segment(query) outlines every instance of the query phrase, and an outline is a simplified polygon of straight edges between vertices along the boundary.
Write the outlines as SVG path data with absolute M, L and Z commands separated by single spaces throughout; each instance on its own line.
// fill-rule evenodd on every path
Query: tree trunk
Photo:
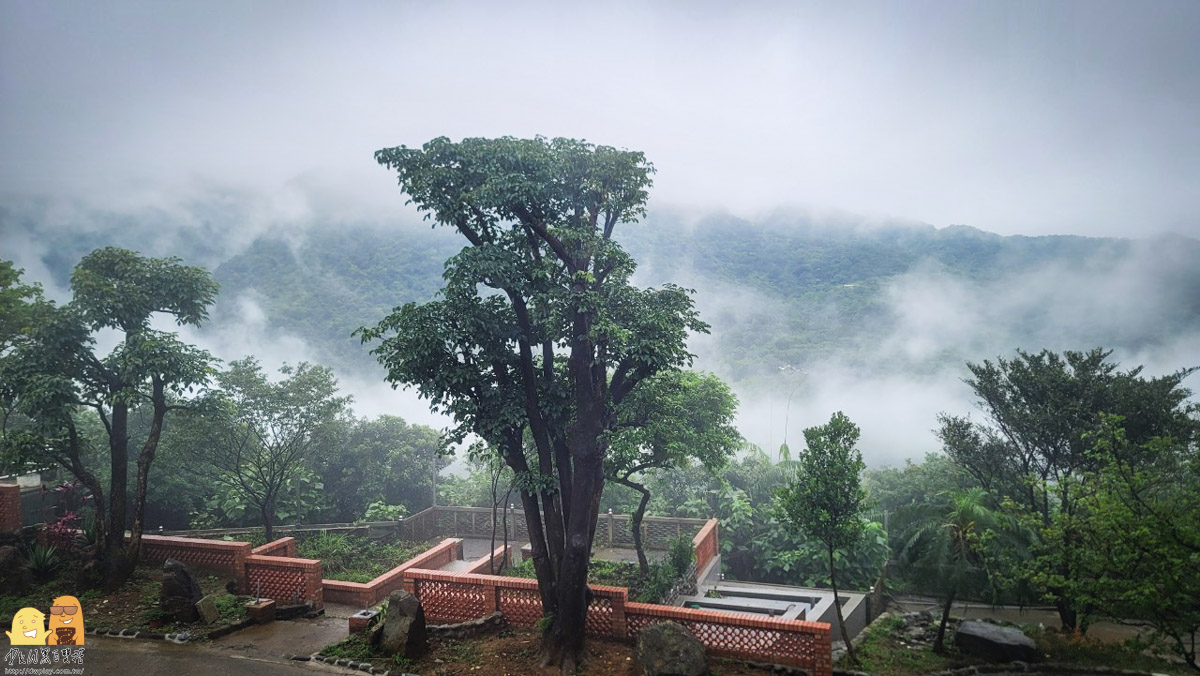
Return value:
M 134 515 L 127 555 L 131 568 L 136 566 L 140 558 L 140 548 L 144 527 L 144 519 L 148 488 L 148 477 L 151 465 L 155 458 L 157 446 L 161 437 L 167 408 L 161 380 L 155 377 L 153 387 L 153 396 L 154 412 L 149 433 L 137 460 L 137 474 L 134 503 Z
M 274 533 L 273 528 L 273 498 L 268 497 L 260 506 L 260 512 L 263 522 L 265 536 L 268 542 L 272 542 Z
M 857 665 L 858 661 L 853 647 L 851 643 L 845 623 L 837 587 L 836 580 L 834 554 L 834 548 L 830 545 L 828 549 L 829 554 L 830 576 L 831 585 L 834 595 L 834 605 L 839 624 L 841 636 L 846 647 L 848 659 L 851 666 Z
M 1078 626 L 1078 614 L 1071 604 L 1069 600 L 1060 597 L 1055 603 L 1060 619 L 1062 630 L 1074 632 Z
M 132 571 L 125 555 L 125 530 L 127 517 L 128 431 L 128 405 L 119 402 L 114 404 L 111 417 L 109 434 L 110 458 L 110 486 L 107 530 L 101 555 L 102 585 L 107 592 L 120 587 Z
M 644 579 L 649 573 L 649 566 L 642 535 L 642 525 L 644 517 L 651 495 L 645 486 L 627 478 L 614 480 L 619 484 L 629 487 L 641 493 L 640 501 L 631 518 L 632 535 L 638 559 L 640 571 Z
M 943 611 L 941 619 L 933 648 L 934 652 L 939 654 L 944 652 L 944 640 L 945 630 L 949 619 L 950 613 L 956 594 L 956 590 L 952 588 L 943 606 Z
M 591 534 L 593 515 L 598 512 L 600 493 L 603 483 L 603 474 L 600 460 L 597 456 L 593 462 L 577 462 L 575 469 L 575 487 L 563 558 L 558 577 L 558 611 L 543 643 L 543 664 L 558 665 L 564 674 L 573 674 L 581 662 L 586 631 L 586 617 L 591 595 L 587 585 L 587 577 L 591 548 Z

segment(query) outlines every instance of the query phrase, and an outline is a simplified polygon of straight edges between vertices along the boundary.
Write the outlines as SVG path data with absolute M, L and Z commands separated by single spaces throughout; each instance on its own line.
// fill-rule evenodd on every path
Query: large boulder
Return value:
M 11 595 L 16 596 L 26 594 L 33 583 L 32 575 L 26 566 L 24 558 L 15 546 L 0 546 L 0 595 Z
M 405 590 L 396 590 L 389 594 L 385 619 L 381 630 L 371 635 L 373 647 L 385 656 L 399 655 L 408 658 L 420 657 L 428 651 L 428 638 L 424 611 L 418 599 Z
M 163 568 L 163 580 L 160 595 L 160 608 L 165 615 L 164 620 L 188 623 L 195 622 L 201 617 L 195 605 L 203 598 L 202 591 L 191 570 L 183 563 L 173 559 L 166 559 Z
M 1018 629 L 1000 626 L 984 622 L 962 621 L 956 631 L 954 643 L 962 653 L 995 662 L 1008 662 L 1017 661 L 1032 662 L 1037 660 L 1037 652 L 1035 642 Z
M 709 673 L 703 645 L 691 632 L 678 623 L 667 621 L 646 626 L 639 632 L 636 650 L 636 658 L 645 676 L 702 676 Z

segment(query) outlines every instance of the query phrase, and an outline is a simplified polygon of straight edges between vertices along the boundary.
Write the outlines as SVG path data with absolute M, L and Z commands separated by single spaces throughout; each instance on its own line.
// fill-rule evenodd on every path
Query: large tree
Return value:
M 71 276 L 72 301 L 63 306 L 45 304 L 28 338 L 13 353 L 7 374 L 15 409 L 31 422 L 27 429 L 35 433 L 39 443 L 25 448 L 38 459 L 58 462 L 79 479 L 94 497 L 101 569 L 105 587 L 118 587 L 130 574 L 139 557 L 150 471 L 168 413 L 186 407 L 181 398 L 211 375 L 211 355 L 179 340 L 176 334 L 150 328 L 153 317 L 166 314 L 178 325 L 199 325 L 205 319 L 218 287 L 205 269 L 182 265 L 178 258 L 146 258 L 133 251 L 105 247 L 83 257 Z M 89 409 L 102 423 L 109 460 L 107 504 L 101 480 L 84 462 L 91 440 L 82 435 L 76 416 Z M 131 440 L 130 415 L 138 407 L 146 407 L 150 421 L 144 440 Z M 130 445 L 137 444 L 135 486 L 130 519 L 128 488 Z M 97 337 L 101 331 L 112 332 L 120 340 L 106 355 L 97 352 Z M 127 542 L 125 532 L 128 525 L 132 533 Z
M 649 565 L 642 538 L 641 525 L 652 494 L 641 474 L 650 470 L 686 466 L 693 458 L 711 472 L 720 471 L 744 441 L 733 424 L 738 398 L 726 384 L 713 374 L 701 374 L 690 371 L 668 371 L 649 379 L 626 399 L 619 410 L 617 427 L 610 436 L 610 452 L 604 464 L 608 480 L 635 490 L 641 497 L 631 519 L 632 533 L 642 575 L 649 574 Z
M 204 430 L 199 436 L 219 474 L 220 480 L 259 511 L 267 540 L 272 538 L 277 505 L 284 487 L 307 466 L 322 439 L 331 439 L 339 416 L 346 411 L 350 398 L 337 396 L 337 380 L 330 369 L 303 362 L 294 367 L 285 364 L 280 370 L 281 379 L 272 382 L 253 357 L 231 362 L 228 369 L 217 374 L 216 380 L 221 389 L 212 394 L 223 403 L 204 419 Z
M 1070 591 L 1078 577 L 1081 536 L 1076 521 L 1082 492 L 1075 489 L 1081 480 L 1096 472 L 1101 464 L 1091 452 L 1089 436 L 1099 429 L 1102 414 L 1122 415 L 1129 444 L 1124 449 L 1134 467 L 1153 460 L 1146 443 L 1157 437 L 1170 437 L 1189 444 L 1196 437 L 1197 421 L 1189 415 L 1189 391 L 1180 384 L 1195 368 L 1156 378 L 1141 377 L 1141 367 L 1122 372 L 1109 358 L 1112 352 L 1096 348 L 1085 352 L 1067 351 L 1059 354 L 1046 350 L 1036 354 L 1018 350 L 1016 358 L 967 364 L 972 376 L 966 382 L 974 391 L 991 424 L 979 424 L 964 418 L 941 416 L 939 433 L 947 454 L 992 492 L 1011 499 L 1035 520 L 1040 536 L 1035 549 L 1047 596 L 1054 601 L 1064 628 L 1077 629 L 1081 608 Z
M 837 583 L 837 553 L 850 549 L 861 540 L 866 529 L 864 515 L 866 495 L 860 481 L 865 466 L 857 446 L 861 430 L 846 416 L 838 410 L 827 424 L 804 429 L 806 447 L 799 457 L 793 478 L 778 491 L 779 506 L 787 524 L 804 535 L 823 542 L 828 555 L 829 577 L 834 596 L 834 604 L 850 662 L 857 662 L 843 617 Z
M 551 618 L 543 640 L 544 662 L 572 672 L 581 657 L 589 595 L 586 576 L 604 480 L 603 465 L 618 406 L 647 378 L 691 361 L 685 345 L 689 330 L 703 330 L 688 292 L 672 285 L 643 291 L 628 283 L 635 264 L 613 239 L 617 226 L 643 215 L 652 169 L 641 153 L 567 139 L 507 139 L 435 139 L 418 149 L 401 146 L 378 151 L 376 160 L 397 172 L 400 186 L 427 218 L 456 229 L 468 245 L 447 263 L 440 298 L 428 303 L 404 305 L 374 328 L 362 330 L 363 340 L 384 339 L 375 350 L 394 384 L 415 385 L 437 408 L 454 416 L 458 439 L 474 433 L 498 451 L 515 474 L 529 528 L 533 558 L 545 613 Z M 534 450 L 527 457 L 523 441 L 527 432 Z

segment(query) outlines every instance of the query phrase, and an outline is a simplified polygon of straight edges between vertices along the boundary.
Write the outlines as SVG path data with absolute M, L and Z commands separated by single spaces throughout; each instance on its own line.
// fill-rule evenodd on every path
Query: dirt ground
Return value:
M 373 660 L 372 664 L 421 674 L 425 676 L 558 676 L 562 673 L 557 668 L 543 668 L 538 665 L 540 638 L 535 631 L 518 629 L 505 631 L 495 635 L 463 640 L 431 641 L 431 652 L 424 657 L 399 665 L 386 660 Z M 586 660 L 579 673 L 592 676 L 634 676 L 642 673 L 634 659 L 634 647 L 628 644 L 600 639 L 588 639 L 586 646 Z M 710 659 L 711 673 L 715 676 L 767 676 L 770 671 L 731 661 Z

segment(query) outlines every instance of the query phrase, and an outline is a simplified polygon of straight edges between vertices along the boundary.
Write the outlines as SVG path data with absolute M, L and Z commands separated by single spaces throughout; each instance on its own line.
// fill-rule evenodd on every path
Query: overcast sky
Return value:
M 1073 233 L 1136 236 L 1168 231 L 1200 236 L 1200 2 L 1027 2 L 623 3 L 535 4 L 475 2 L 25 2 L 2 0 L 0 12 L 0 191 L 86 198 L 117 206 L 201 196 L 215 190 L 247 190 L 387 213 L 403 202 L 392 178 L 370 156 L 378 147 L 421 143 L 435 136 L 562 135 L 645 151 L 658 170 L 651 206 L 726 207 L 745 216 L 783 204 L 910 219 L 939 225 L 965 223 L 1000 233 Z

